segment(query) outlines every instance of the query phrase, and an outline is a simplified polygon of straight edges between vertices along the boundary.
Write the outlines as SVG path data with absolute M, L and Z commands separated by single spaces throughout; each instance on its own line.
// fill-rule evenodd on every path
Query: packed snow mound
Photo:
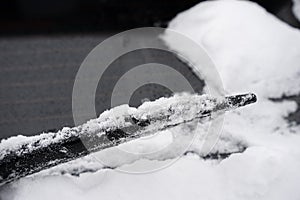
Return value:
M 226 168 L 227 173 L 238 168 L 239 164 L 232 161 L 237 158 L 245 167 L 246 175 L 241 174 L 240 179 L 241 183 L 237 184 L 236 179 L 232 174 L 227 177 L 239 190 L 230 190 L 231 199 L 246 199 L 247 195 L 262 199 L 285 199 L 287 195 L 292 199 L 300 198 L 299 192 L 296 188 L 297 182 L 295 176 L 300 178 L 300 173 L 293 174 L 285 173 L 295 170 L 294 166 L 299 165 L 300 148 L 296 146 L 300 144 L 300 133 L 298 125 L 289 122 L 285 119 L 290 113 L 297 110 L 297 102 L 284 100 L 277 102 L 269 100 L 273 98 L 279 98 L 283 96 L 298 95 L 300 91 L 300 31 L 285 24 L 256 4 L 246 1 L 224 0 L 204 2 L 180 14 L 168 24 L 170 28 L 192 39 L 206 50 L 214 62 L 222 80 L 226 91 L 231 94 L 247 91 L 252 91 L 258 94 L 258 104 L 254 107 L 246 108 L 241 112 L 237 111 L 227 114 L 223 130 L 224 135 L 229 133 L 238 138 L 242 136 L 250 146 L 245 152 L 251 152 L 253 159 L 248 159 L 245 153 L 238 156 L 232 156 L 225 161 L 220 163 L 219 167 L 224 168 L 224 163 L 232 162 L 231 169 Z M 189 49 L 166 33 L 162 37 L 168 47 L 182 55 L 187 59 L 196 60 L 193 53 Z M 193 66 L 206 75 L 205 68 L 201 68 L 201 60 Z M 283 166 L 278 163 L 288 158 L 288 162 Z M 271 175 L 278 181 L 269 181 Z M 265 185 L 262 190 L 258 189 L 259 184 Z M 256 162 L 255 171 L 252 162 Z M 248 177 L 251 173 L 253 178 Z M 286 185 L 283 189 L 282 185 Z
M 300 0 L 293 0 L 293 5 L 292 9 L 294 14 L 296 18 L 300 21 Z
M 295 95 L 299 93 L 300 89 L 300 34 L 299 30 L 293 28 L 282 22 L 254 3 L 243 1 L 225 0 L 221 1 L 204 2 L 180 14 L 170 23 L 169 28 L 179 32 L 187 36 L 206 49 L 214 62 L 223 82 L 225 90 L 229 93 L 241 93 L 245 91 L 252 91 L 258 95 L 258 102 L 260 103 L 253 108 L 245 108 L 239 116 L 231 115 L 227 115 L 227 121 L 231 124 L 224 127 L 224 131 L 238 134 L 242 132 L 245 135 L 253 135 L 253 133 L 262 133 L 267 134 L 276 132 L 285 133 L 293 131 L 290 127 L 291 126 L 285 119 L 288 114 L 296 110 L 297 106 L 295 102 L 291 101 L 274 102 L 269 100 L 271 98 L 279 98 L 285 95 Z M 162 36 L 165 42 L 170 48 L 184 56 L 188 59 L 195 60 L 192 53 L 189 49 L 167 34 Z M 201 60 L 200 63 L 195 63 L 198 71 L 205 70 L 205 68 L 201 68 Z
M 299 72 L 300 71 L 299 60 L 300 35 L 298 30 L 290 27 L 276 18 L 254 3 L 243 1 L 224 0 L 222 1 L 204 2 L 180 14 L 169 24 L 169 28 L 185 35 L 193 40 L 205 48 L 214 61 L 223 81 L 225 90 L 229 93 L 242 93 L 246 91 L 252 91 L 257 93 L 259 97 L 279 97 L 283 94 L 291 95 L 297 93 L 300 87 Z M 191 52 L 189 52 L 189 48 L 182 44 L 178 44 L 179 40 L 175 40 L 167 34 L 163 36 L 164 40 L 168 46 L 190 59 Z
M 127 199 L 217 199 L 228 199 L 232 200 L 249 199 L 261 199 L 278 200 L 285 199 L 298 200 L 300 196 L 299 186 L 300 182 L 300 151 L 299 147 L 300 141 L 299 126 L 290 124 L 285 118 L 290 113 L 296 111 L 297 105 L 294 101 L 285 101 L 274 102 L 268 99 L 285 95 L 299 94 L 300 88 L 299 82 L 300 44 L 300 32 L 277 19 L 255 3 L 247 1 L 224 0 L 204 2 L 180 14 L 170 22 L 169 27 L 185 35 L 204 47 L 215 63 L 228 93 L 242 93 L 251 91 L 258 94 L 258 103 L 254 106 L 244 108 L 226 115 L 221 140 L 216 144 L 215 149 L 227 149 L 226 145 L 237 148 L 240 143 L 247 144 L 247 149 L 242 153 L 233 154 L 225 160 L 216 162 L 202 159 L 196 154 L 187 155 L 168 167 L 157 172 L 136 176 L 108 169 L 97 170 L 102 167 L 98 165 L 90 166 L 91 170 L 97 172 L 81 174 L 77 177 L 66 175 L 55 176 L 55 171 L 41 175 L 25 178 L 1 190 L 0 197 L 5 200 L 10 199 L 63 199 L 67 198 L 78 199 L 114 199 L 118 198 Z M 171 157 L 167 154 L 156 155 L 154 160 L 130 158 L 124 158 L 115 154 L 115 149 L 110 149 L 111 153 L 106 154 L 113 157 L 111 164 L 124 163 L 129 167 L 147 163 L 151 164 L 163 162 Z M 193 60 L 193 52 L 165 33 L 162 37 L 169 48 Z M 207 127 L 199 126 L 194 130 L 188 126 L 181 126 L 176 129 L 179 137 L 178 143 L 185 141 L 184 137 L 188 137 L 191 131 L 200 132 Z M 63 166 L 57 171 L 64 173 L 64 169 L 79 171 L 94 161 L 87 160 Z M 197 70 L 206 70 L 201 68 L 201 63 L 196 64 Z M 193 152 L 197 152 L 197 145 L 191 147 Z M 157 144 L 149 143 L 147 148 Z

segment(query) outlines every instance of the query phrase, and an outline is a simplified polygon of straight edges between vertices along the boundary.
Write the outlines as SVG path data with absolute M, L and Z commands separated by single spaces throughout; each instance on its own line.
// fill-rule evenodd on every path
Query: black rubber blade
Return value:
M 65 132 L 65 136 L 58 141 L 54 141 L 60 133 L 51 133 L 45 138 L 45 133 L 42 137 L 37 136 L 31 137 L 20 146 L 12 150 L 8 150 L 2 149 L 0 156 L 0 185 L 2 185 L 16 180 L 20 178 L 63 163 L 88 155 L 89 153 L 98 151 L 124 143 L 153 133 L 159 131 L 193 120 L 193 118 L 185 118 L 181 121 L 172 121 L 177 108 L 169 107 L 162 115 L 156 116 L 150 116 L 146 119 L 131 115 L 126 116 L 127 125 L 122 127 L 113 127 L 106 130 L 100 130 L 98 131 L 104 134 L 86 133 L 82 126 L 72 128 Z M 242 95 L 229 96 L 219 100 L 213 98 L 209 99 L 210 106 L 206 107 L 207 100 L 202 106 L 202 109 L 196 112 L 194 118 L 201 118 L 210 116 L 212 113 L 220 111 L 226 111 L 250 104 L 256 102 L 256 96 L 253 94 L 244 94 Z M 192 102 L 189 104 L 198 103 L 199 102 Z M 188 108 L 190 106 L 184 105 Z M 182 115 L 187 114 L 183 112 Z M 50 141 L 53 138 L 53 142 Z

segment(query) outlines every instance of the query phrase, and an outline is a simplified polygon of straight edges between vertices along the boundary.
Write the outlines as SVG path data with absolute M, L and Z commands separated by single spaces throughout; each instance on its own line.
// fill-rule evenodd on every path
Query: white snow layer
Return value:
M 293 0 L 293 5 L 292 10 L 296 18 L 300 21 L 300 0 Z
M 249 147 L 242 153 L 233 154 L 226 159 L 219 162 L 204 160 L 195 154 L 189 154 L 168 167 L 154 173 L 135 175 L 123 173 L 109 169 L 102 169 L 102 164 L 96 164 L 92 157 L 88 157 L 66 164 L 31 177 L 25 178 L 2 189 L 0 196 L 3 200 L 10 199 L 34 200 L 39 199 L 119 199 L 227 199 L 231 200 L 250 199 L 300 199 L 300 146 L 299 126 L 290 124 L 284 119 L 288 114 L 296 110 L 297 106 L 295 102 L 286 100 L 278 102 L 273 102 L 268 98 L 298 94 L 300 89 L 300 32 L 277 19 L 256 4 L 246 1 L 225 0 L 204 2 L 180 14 L 170 22 L 169 27 L 189 37 L 199 44 L 203 46 L 214 61 L 224 84 L 225 89 L 229 94 L 236 93 L 253 92 L 258 95 L 258 104 L 246 107 L 226 115 L 221 138 L 213 151 L 234 151 L 235 147 L 242 143 Z M 116 167 L 124 164 L 131 166 L 147 163 L 157 163 L 164 162 L 166 158 L 175 158 L 177 154 L 171 155 L 171 151 L 140 159 L 139 155 L 124 158 L 116 154 L 117 150 L 113 148 L 101 153 L 111 156 L 110 165 Z M 183 44 L 179 44 L 177 40 L 164 33 L 163 38 L 169 48 L 174 50 L 188 58 L 194 55 Z M 154 147 L 159 149 L 160 145 L 155 139 L 149 142 L 138 141 L 125 144 L 129 148 L 138 144 L 140 153 Z M 180 126 L 174 129 L 179 138 L 177 145 L 185 142 L 192 131 L 188 126 Z M 91 173 L 85 173 L 76 178 L 67 174 L 71 171 L 95 171 Z M 190 148 L 197 152 L 198 141 Z M 207 127 L 198 126 L 196 132 L 200 132 Z M 168 137 L 166 133 L 159 133 L 158 137 Z M 201 71 L 200 62 L 196 67 Z

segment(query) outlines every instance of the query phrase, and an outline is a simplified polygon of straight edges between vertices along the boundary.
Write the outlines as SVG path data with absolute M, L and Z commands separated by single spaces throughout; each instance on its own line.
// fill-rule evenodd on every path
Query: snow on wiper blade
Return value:
M 253 103 L 257 100 L 255 94 L 246 94 L 230 96 L 221 99 L 212 97 L 206 95 L 191 94 L 178 95 L 168 98 L 161 98 L 152 102 L 146 102 L 138 108 L 132 108 L 126 105 L 120 106 L 104 112 L 96 119 L 91 120 L 80 126 L 72 128 L 65 128 L 56 133 L 49 133 L 31 137 L 19 136 L 0 141 L 0 185 L 16 180 L 20 178 L 63 163 L 88 155 L 89 153 L 99 151 L 111 147 L 142 137 L 150 135 L 156 132 L 188 122 L 196 119 L 208 117 L 215 113 L 226 111 Z

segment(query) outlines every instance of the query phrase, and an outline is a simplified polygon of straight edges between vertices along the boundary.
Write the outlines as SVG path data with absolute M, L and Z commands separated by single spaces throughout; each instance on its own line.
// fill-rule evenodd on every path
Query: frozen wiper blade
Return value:
M 20 178 L 63 163 L 85 156 L 92 152 L 100 151 L 132 140 L 147 136 L 159 131 L 198 119 L 210 117 L 215 113 L 224 112 L 256 102 L 256 95 L 252 94 L 245 94 L 216 98 L 205 95 L 189 94 L 179 95 L 168 98 L 162 98 L 152 102 L 147 102 L 138 108 L 132 108 L 124 106 L 117 107 L 103 113 L 96 119 L 90 121 L 80 126 L 72 128 L 66 128 L 56 133 L 50 133 L 29 137 L 14 137 L 1 141 L 0 146 L 0 185 L 11 182 Z

